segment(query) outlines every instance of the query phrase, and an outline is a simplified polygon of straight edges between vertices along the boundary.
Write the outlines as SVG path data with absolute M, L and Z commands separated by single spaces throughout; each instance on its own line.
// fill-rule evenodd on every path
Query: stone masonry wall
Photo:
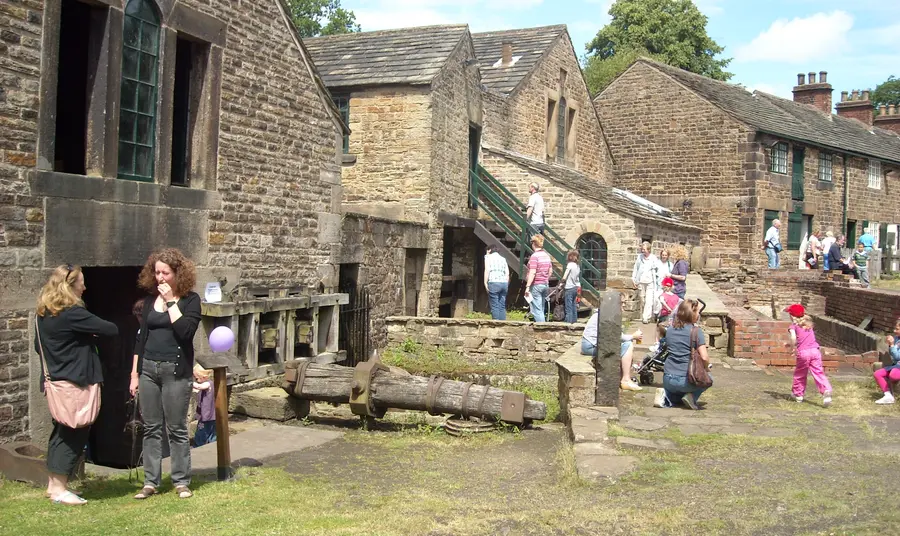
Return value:
M 386 318 L 404 312 L 404 291 L 412 291 L 406 288 L 405 273 L 407 250 L 411 248 L 425 249 L 428 244 L 428 228 L 423 224 L 392 221 L 359 214 L 347 213 L 343 219 L 342 232 L 343 240 L 338 260 L 342 264 L 359 264 L 358 286 L 368 289 L 372 306 L 370 313 L 370 328 L 371 340 L 375 348 L 382 348 L 387 342 Z
M 350 124 L 349 153 L 357 157 L 355 164 L 342 168 L 342 183 L 344 190 L 344 200 L 348 202 L 402 202 L 408 210 L 427 213 L 430 196 L 430 176 L 432 169 L 432 98 L 427 87 L 405 87 L 372 88 L 350 94 L 349 110 Z
M 389 344 L 400 344 L 407 339 L 420 343 L 451 348 L 457 351 L 463 356 L 475 362 L 497 359 L 510 359 L 523 362 L 552 362 L 564 352 L 580 341 L 584 327 L 579 324 L 553 323 L 539 323 L 464 319 L 405 317 L 391 317 L 387 321 Z
M 710 257 L 721 257 L 724 265 L 738 265 L 744 254 L 734 247 L 742 214 L 738 203 L 746 204 L 753 192 L 751 184 L 744 181 L 744 155 L 740 144 L 750 141 L 751 130 L 647 64 L 639 62 L 619 77 L 594 100 L 616 165 L 616 185 L 669 208 L 690 222 L 705 229 L 701 244 L 710 248 Z
M 548 91 L 559 92 L 561 69 L 566 71 L 565 96 L 569 107 L 577 109 L 576 120 L 576 160 L 565 164 L 605 184 L 612 184 L 612 161 L 600 122 L 593 108 L 590 95 L 582 75 L 580 66 L 567 33 L 563 33 L 532 72 L 509 98 L 508 146 L 501 144 L 502 140 L 486 138 L 488 144 L 505 148 L 542 161 L 546 160 L 547 105 Z

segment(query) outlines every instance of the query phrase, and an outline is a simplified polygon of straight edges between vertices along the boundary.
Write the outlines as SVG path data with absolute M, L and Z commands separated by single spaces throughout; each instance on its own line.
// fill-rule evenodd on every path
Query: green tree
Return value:
M 356 23 L 354 12 L 341 8 L 340 0 L 287 0 L 291 16 L 302 38 L 359 32 L 361 27 Z
M 884 82 L 877 86 L 870 96 L 871 100 L 877 109 L 881 104 L 888 105 L 893 104 L 900 107 L 900 79 L 896 78 L 892 75 Z
M 707 17 L 700 12 L 691 0 L 616 0 L 608 11 L 612 19 L 587 46 L 586 68 L 592 71 L 585 74 L 587 78 L 608 84 L 640 55 L 647 55 L 665 63 L 718 80 L 729 80 L 733 74 L 724 70 L 730 62 L 730 58 L 716 59 L 725 50 L 707 35 L 706 31 Z M 590 86 L 590 90 L 595 93 L 603 89 L 605 85 Z

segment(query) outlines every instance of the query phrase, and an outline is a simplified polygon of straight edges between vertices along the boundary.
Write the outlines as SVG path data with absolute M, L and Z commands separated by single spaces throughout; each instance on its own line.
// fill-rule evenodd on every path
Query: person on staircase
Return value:
M 578 309 L 577 309 L 582 290 L 580 279 L 579 252 L 575 250 L 570 250 L 567 255 L 567 266 L 563 275 L 565 304 L 565 322 L 569 323 L 573 323 L 577 322 Z
M 635 262 L 632 275 L 633 285 L 641 291 L 639 295 L 640 303 L 641 319 L 644 324 L 650 323 L 653 315 L 654 305 L 657 300 L 656 293 L 656 289 L 658 285 L 659 261 L 656 256 L 652 254 L 650 242 L 643 242 L 641 246 L 641 251 Z
M 531 245 L 534 252 L 527 263 L 528 273 L 524 293 L 526 300 L 530 300 L 530 310 L 536 322 L 546 322 L 545 307 L 549 290 L 549 281 L 552 269 L 552 261 L 550 255 L 543 249 L 544 239 L 543 235 L 536 235 L 531 238 Z
M 484 262 L 484 285 L 488 294 L 492 319 L 495 320 L 506 320 L 506 300 L 508 291 L 509 277 L 509 270 L 507 262 L 499 252 L 496 245 L 492 244 L 487 246 L 487 251 Z
M 539 192 L 541 187 L 536 183 L 529 184 L 529 197 L 526 212 L 526 222 L 528 223 L 527 232 L 529 243 L 534 235 L 543 235 L 544 231 L 544 201 Z

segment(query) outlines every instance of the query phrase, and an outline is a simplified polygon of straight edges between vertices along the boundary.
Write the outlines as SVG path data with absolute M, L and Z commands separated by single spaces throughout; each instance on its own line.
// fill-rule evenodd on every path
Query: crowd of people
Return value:
M 139 312 L 139 329 L 134 352 L 129 390 L 134 397 L 140 395 L 140 412 L 143 423 L 143 456 L 144 484 L 134 499 L 145 499 L 157 494 L 161 485 L 162 441 L 168 441 L 172 466 L 171 479 L 179 498 L 191 497 L 191 462 L 188 426 L 188 407 L 194 390 L 198 391 L 198 444 L 216 439 L 209 423 L 215 419 L 211 404 L 212 388 L 208 372 L 194 364 L 193 340 L 201 318 L 201 299 L 195 291 L 196 274 L 195 265 L 178 250 L 170 248 L 151 254 L 140 273 L 137 284 L 148 293 L 136 308 Z M 87 287 L 82 268 L 68 264 L 57 267 L 41 290 L 37 303 L 35 350 L 41 357 L 46 380 L 44 385 L 53 418 L 53 429 L 48 443 L 47 462 L 49 476 L 47 495 L 56 504 L 84 505 L 87 501 L 67 488 L 68 480 L 84 450 L 95 412 L 88 422 L 70 426 L 71 416 L 82 415 L 92 407 L 99 409 L 99 390 L 95 388 L 104 381 L 100 359 L 96 349 L 96 338 L 119 336 L 117 326 L 94 315 L 86 309 L 82 297 Z M 61 400 L 55 398 L 59 384 L 79 396 Z M 91 392 L 97 399 L 87 400 L 82 395 Z

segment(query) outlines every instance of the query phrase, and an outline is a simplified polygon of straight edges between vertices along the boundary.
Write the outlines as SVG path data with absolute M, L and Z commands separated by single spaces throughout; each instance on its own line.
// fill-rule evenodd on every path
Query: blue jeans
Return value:
M 143 449 L 144 467 L 144 485 L 159 488 L 161 480 L 162 445 L 163 435 L 162 428 L 164 421 L 167 428 L 171 462 L 171 478 L 174 486 L 189 485 L 191 480 L 191 464 L 189 434 L 187 423 L 187 412 L 191 395 L 192 377 L 177 377 L 176 372 L 176 362 L 160 362 L 144 359 L 142 365 L 142 371 L 139 378 L 139 391 L 141 414 L 144 421 Z
M 780 267 L 779 253 L 775 251 L 775 249 L 770 247 L 766 247 L 765 251 L 768 258 L 768 268 L 775 269 Z
M 530 292 L 532 299 L 530 306 L 530 310 L 534 318 L 534 322 L 545 322 L 545 306 L 550 287 L 546 284 L 536 284 L 531 287 Z
M 194 438 L 194 443 L 196 447 L 199 447 L 216 441 L 216 421 L 198 421 L 196 432 Z
M 495 320 L 506 320 L 506 303 L 508 288 L 508 283 L 504 282 L 488 282 L 488 288 L 489 300 L 492 319 Z
M 583 337 L 581 340 L 581 351 L 582 355 L 586 355 L 593 356 L 596 348 L 596 346 L 585 339 Z M 633 343 L 632 341 L 622 341 L 620 348 L 620 357 L 624 357 L 624 356 Z
M 830 269 L 829 262 L 829 258 L 826 251 L 826 253 L 823 257 L 823 266 L 825 271 L 829 271 Z
M 576 302 L 578 287 L 573 287 L 569 289 L 565 289 L 565 322 L 569 323 L 573 323 L 577 322 L 577 306 Z
M 683 376 L 676 376 L 669 374 L 663 374 L 663 386 L 665 390 L 665 398 L 663 403 L 664 407 L 674 407 L 680 403 L 685 394 L 693 393 L 695 403 L 707 388 L 703 387 L 698 387 L 688 382 L 687 375 Z

